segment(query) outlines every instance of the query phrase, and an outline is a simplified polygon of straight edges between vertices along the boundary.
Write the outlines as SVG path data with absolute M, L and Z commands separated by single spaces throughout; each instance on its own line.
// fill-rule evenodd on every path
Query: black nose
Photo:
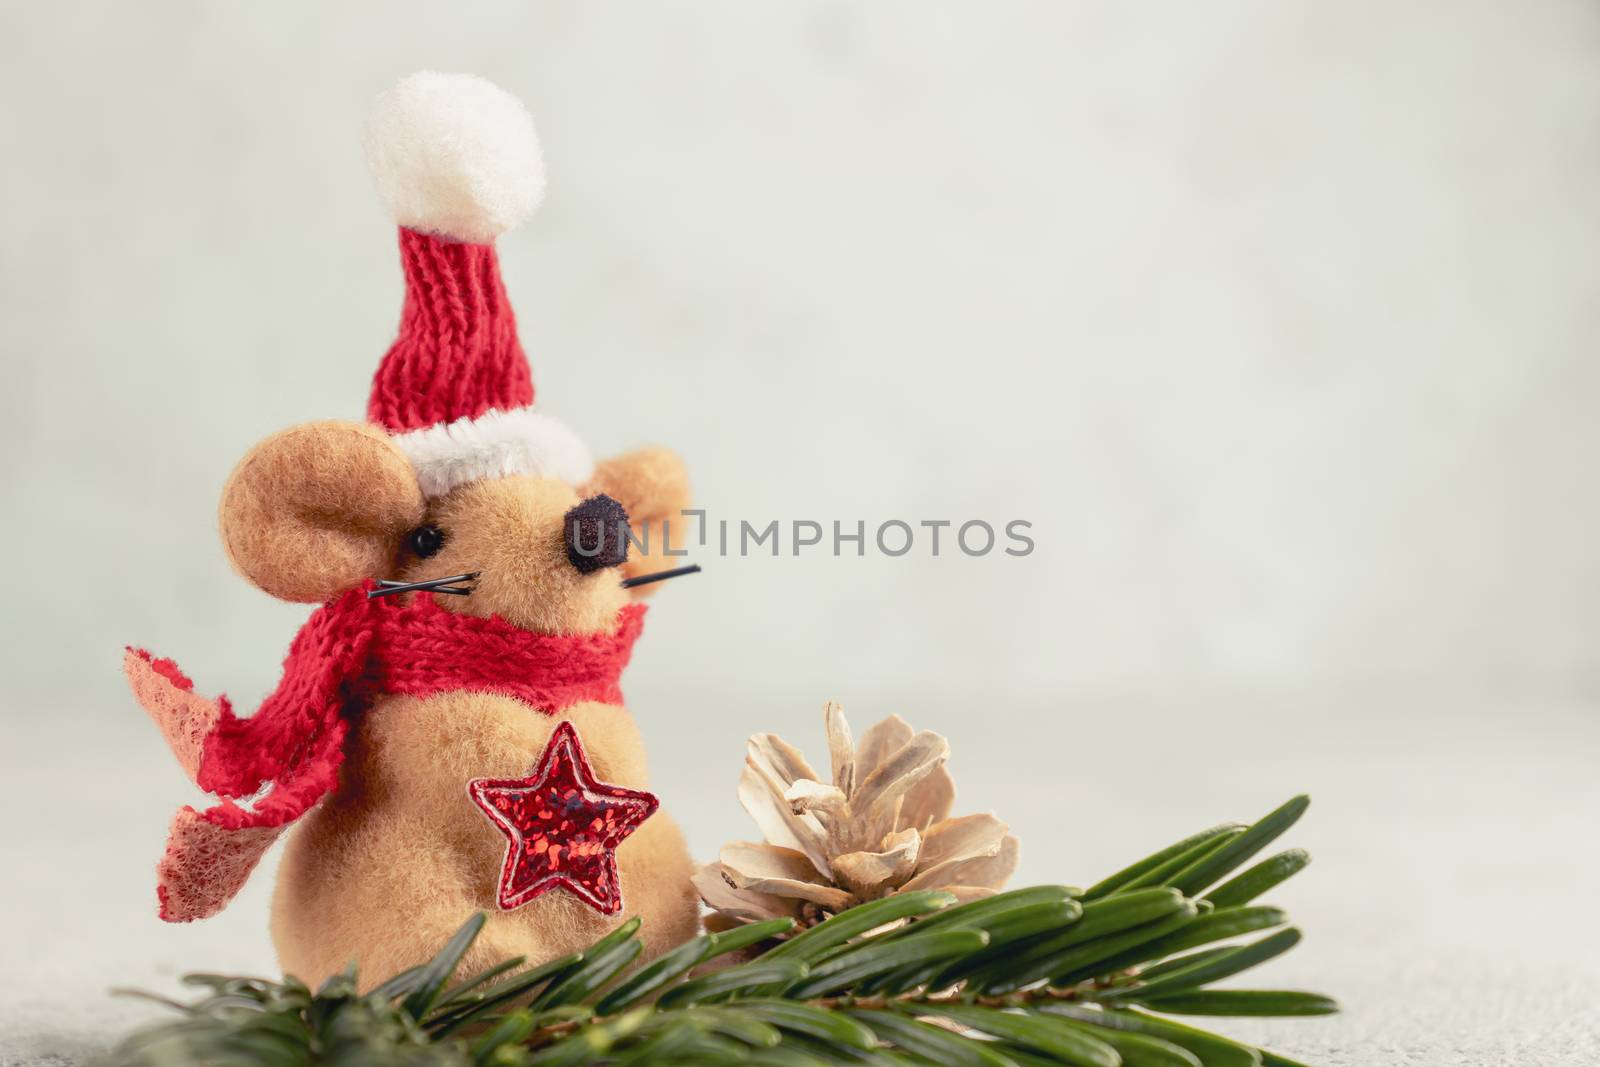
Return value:
M 608 496 L 597 495 L 574 506 L 565 514 L 563 531 L 568 559 L 579 572 L 586 574 L 605 568 L 618 566 L 628 559 L 628 517 L 622 505 Z

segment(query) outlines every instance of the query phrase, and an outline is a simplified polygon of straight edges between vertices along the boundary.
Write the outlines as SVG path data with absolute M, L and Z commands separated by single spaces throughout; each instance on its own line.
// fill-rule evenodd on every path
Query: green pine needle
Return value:
M 1302 936 L 1280 909 L 1251 902 L 1305 867 L 1309 857 L 1299 849 L 1282 852 L 1221 883 L 1290 827 L 1310 802 L 1299 796 L 1252 825 L 1221 825 L 1158 851 L 1086 890 L 1038 885 L 959 905 L 940 892 L 901 893 L 850 909 L 797 934 L 787 918 L 701 936 L 637 968 L 639 920 L 626 922 L 583 952 L 526 971 L 513 959 L 450 983 L 486 919 L 473 915 L 432 961 L 396 975 L 363 995 L 353 967 L 313 992 L 300 982 L 194 974 L 183 980 L 203 993 L 190 1005 L 152 997 L 182 1017 L 137 1032 L 113 1050 L 108 1067 L 195 1065 L 294 1067 L 315 1064 L 393 1064 L 402 1067 L 581 1067 L 632 1064 L 824 1065 L 930 1063 L 977 1067 L 1253 1067 L 1296 1062 L 1167 1017 L 1315 1015 L 1338 1010 L 1335 1001 L 1315 993 L 1211 987 L 1291 950 Z

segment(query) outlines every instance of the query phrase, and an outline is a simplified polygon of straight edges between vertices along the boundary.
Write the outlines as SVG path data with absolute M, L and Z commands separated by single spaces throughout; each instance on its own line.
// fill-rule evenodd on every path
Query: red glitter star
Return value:
M 555 886 L 561 886 L 604 915 L 619 913 L 622 902 L 614 849 L 659 807 L 654 794 L 597 781 L 572 723 L 563 720 L 556 729 L 531 776 L 519 779 L 474 779 L 467 784 L 470 798 L 509 839 L 498 889 L 498 905 L 505 910 L 517 908 Z

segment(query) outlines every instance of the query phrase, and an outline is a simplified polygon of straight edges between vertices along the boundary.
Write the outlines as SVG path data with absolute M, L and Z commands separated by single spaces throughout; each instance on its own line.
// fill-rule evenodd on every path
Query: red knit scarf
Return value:
M 523 630 L 499 618 L 478 618 L 444 610 L 425 592 L 403 605 L 395 597 L 367 598 L 369 583 L 316 610 L 293 639 L 278 687 L 251 717 L 238 718 L 224 697 L 212 704 L 214 720 L 201 742 L 195 776 L 200 787 L 224 799 L 203 813 L 185 807 L 175 819 L 159 872 L 163 917 L 181 920 L 211 914 L 228 901 L 276 835 L 336 787 L 351 719 L 383 694 L 423 696 L 454 691 L 501 693 L 549 715 L 583 701 L 621 703 L 620 676 L 642 627 L 644 605 L 623 607 L 614 633 L 560 637 Z M 173 663 L 134 649 L 131 653 L 183 697 L 191 696 L 192 684 Z M 270 791 L 251 808 L 234 802 L 270 786 Z

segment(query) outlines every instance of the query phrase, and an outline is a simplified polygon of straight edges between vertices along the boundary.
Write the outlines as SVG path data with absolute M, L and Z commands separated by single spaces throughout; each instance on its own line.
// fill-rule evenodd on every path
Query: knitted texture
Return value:
M 500 276 L 496 251 L 492 245 L 460 243 L 402 228 L 399 240 L 406 289 L 398 337 L 384 357 L 375 376 L 368 406 L 368 420 L 397 433 L 479 416 L 489 410 L 509 411 L 531 405 L 534 398 L 530 367 L 517 336 L 515 319 Z
M 194 695 L 188 679 L 169 661 L 153 660 L 148 652 L 130 648 L 124 662 L 133 690 L 201 787 L 223 799 L 205 812 L 178 813 L 159 869 L 162 918 L 180 922 L 213 914 L 230 900 L 278 832 L 337 787 L 350 720 L 383 694 L 422 696 L 462 690 L 503 694 L 550 715 L 582 701 L 621 704 L 620 676 L 642 627 L 644 605 L 631 604 L 620 611 L 614 632 L 571 636 L 534 633 L 496 618 L 479 618 L 446 611 L 426 593 L 403 605 L 390 598 L 368 599 L 369 582 L 314 612 L 292 642 L 280 684 L 252 717 L 236 717 L 223 697 L 213 701 Z M 197 767 L 191 767 L 194 736 L 206 728 Z M 248 808 L 235 802 L 267 787 L 272 787 L 260 801 Z

